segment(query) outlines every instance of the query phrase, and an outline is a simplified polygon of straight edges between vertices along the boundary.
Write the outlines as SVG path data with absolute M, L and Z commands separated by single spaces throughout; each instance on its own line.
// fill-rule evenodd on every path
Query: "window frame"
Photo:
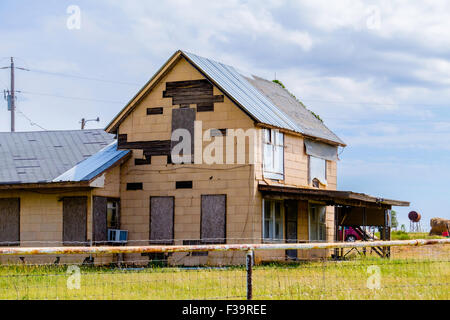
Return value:
M 263 157 L 262 161 L 263 163 L 263 176 L 270 179 L 277 180 L 284 180 L 285 168 L 285 157 L 284 153 L 285 145 L 285 138 L 283 133 L 276 129 L 263 128 L 262 144 L 263 146 L 262 151 Z M 271 167 L 267 167 L 268 163 L 268 156 L 270 155 L 266 154 L 267 149 L 270 149 L 271 162 L 270 163 Z M 275 165 L 277 160 L 280 167 L 277 169 Z M 279 140 L 283 140 L 280 145 Z
M 309 155 L 308 156 L 308 185 L 312 186 L 313 182 L 314 178 L 315 179 L 319 180 L 322 185 L 324 181 L 320 181 L 317 177 L 312 177 L 311 168 L 311 160 L 312 158 L 317 159 L 324 161 L 324 177 L 326 185 L 328 184 L 328 160 L 324 159 L 323 159 Z
M 118 198 L 107 198 L 106 205 L 106 226 L 107 230 L 112 229 L 120 229 L 120 199 Z M 117 215 L 116 222 L 116 227 L 114 228 L 108 226 L 108 216 L 109 204 L 111 203 L 115 203 L 116 205 L 116 217 Z
M 262 238 L 263 242 L 285 242 L 285 210 L 284 201 L 281 199 L 262 199 Z M 281 221 L 279 221 L 280 229 L 281 229 L 280 238 L 270 238 L 265 234 L 266 218 L 267 214 L 266 209 L 266 202 L 270 202 L 270 211 L 271 209 L 270 215 L 269 222 L 272 226 L 272 234 L 275 235 L 275 229 L 277 221 L 275 213 L 275 204 L 280 202 L 280 207 Z
M 227 194 L 202 194 L 200 197 L 200 242 L 203 244 L 226 244 L 227 242 L 227 209 L 228 199 Z M 224 201 L 224 207 L 223 232 L 224 238 L 209 239 L 205 239 L 203 236 L 203 231 L 205 226 L 203 225 L 205 217 L 204 216 L 205 213 L 203 205 L 204 204 L 203 200 L 209 197 L 223 197 Z
M 327 230 L 326 221 L 327 209 L 326 205 L 325 205 L 318 203 L 309 203 L 308 208 L 308 240 L 312 242 L 312 241 L 317 242 L 326 242 L 327 240 Z M 315 225 L 314 226 L 316 229 L 316 234 L 318 235 L 317 239 L 312 239 L 311 234 L 312 225 L 311 216 L 311 210 L 313 209 L 322 208 L 324 209 L 324 222 L 320 222 L 320 216 L 316 219 L 317 221 Z M 323 239 L 320 239 L 321 231 L 321 227 L 323 227 Z M 316 213 L 320 214 L 317 210 Z

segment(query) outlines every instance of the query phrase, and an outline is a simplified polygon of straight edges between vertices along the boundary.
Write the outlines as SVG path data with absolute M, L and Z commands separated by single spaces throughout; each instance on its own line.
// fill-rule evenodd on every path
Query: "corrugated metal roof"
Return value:
M 277 107 L 283 111 L 292 119 L 297 123 L 300 124 L 303 130 L 303 134 L 328 140 L 342 144 L 346 144 L 318 119 L 299 101 L 289 92 L 278 84 L 253 75 L 251 78 L 247 77 L 246 78 L 250 83 L 270 99 Z
M 312 136 L 328 140 L 343 145 L 345 143 L 340 139 L 320 121 L 316 118 L 300 103 L 285 90 L 276 84 L 270 85 L 271 82 L 255 76 L 248 77 L 241 74 L 234 68 L 216 61 L 202 57 L 183 51 L 184 56 L 189 60 L 217 85 L 218 87 L 229 95 L 249 114 L 258 122 Z
M 237 70 L 232 67 L 206 58 L 200 57 L 191 53 L 183 52 L 194 64 L 208 75 L 219 87 L 230 95 L 250 114 L 260 122 L 295 131 L 302 132 L 301 128 L 282 112 L 264 95 L 250 84 Z
M 128 150 L 117 150 L 117 141 L 115 141 L 109 145 L 98 152 L 65 172 L 53 180 L 53 182 L 70 181 L 76 182 L 79 181 L 88 181 L 100 174 L 109 168 L 113 165 L 118 161 L 127 155 L 132 151 Z
M 102 130 L 73 130 L 69 131 L 48 131 L 26 132 L 4 132 L 0 133 L 0 184 L 9 184 L 30 183 L 49 182 L 80 162 L 88 158 L 110 144 L 114 141 L 114 135 L 109 134 Z

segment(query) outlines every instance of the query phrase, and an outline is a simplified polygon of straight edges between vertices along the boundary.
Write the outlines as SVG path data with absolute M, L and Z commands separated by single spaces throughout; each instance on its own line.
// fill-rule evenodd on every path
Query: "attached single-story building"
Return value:
M 126 237 L 128 245 L 169 244 L 337 241 L 341 226 L 381 226 L 383 239 L 389 239 L 389 214 L 392 206 L 409 206 L 407 202 L 378 198 L 355 192 L 337 191 L 337 172 L 338 148 L 346 145 L 322 121 L 279 84 L 239 72 L 233 67 L 183 51 L 177 51 L 114 118 L 105 130 L 59 131 L 0 133 L 0 242 L 4 245 L 40 246 L 59 245 L 107 245 Z M 244 262 L 240 253 L 178 254 L 167 256 L 169 262 L 175 264 L 229 264 Z M 256 261 L 279 259 L 306 259 L 325 256 L 329 252 L 315 250 L 308 252 L 257 252 Z M 126 261 L 140 261 L 155 258 L 135 255 L 124 255 Z

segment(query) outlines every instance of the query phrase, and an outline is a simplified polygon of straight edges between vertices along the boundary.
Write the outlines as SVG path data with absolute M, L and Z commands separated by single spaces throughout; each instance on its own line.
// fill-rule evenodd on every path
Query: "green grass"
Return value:
M 446 259 L 436 255 L 436 260 L 423 259 L 395 258 L 389 260 L 371 257 L 338 262 L 331 261 L 317 262 L 308 262 L 297 264 L 275 264 L 253 267 L 253 295 L 257 299 L 450 299 L 450 264 L 446 253 Z M 81 289 L 68 289 L 67 285 L 68 275 L 64 266 L 0 266 L 0 299 L 224 299 L 244 299 L 246 295 L 246 272 L 244 267 L 186 269 L 173 267 L 169 268 L 156 267 L 127 270 L 105 267 L 81 267 Z M 378 289 L 368 289 L 367 284 L 371 276 L 369 267 L 378 267 L 381 276 Z
M 400 231 L 392 231 L 391 234 L 391 240 L 403 240 L 424 239 L 443 239 L 443 237 L 439 236 L 429 236 L 428 233 L 422 233 L 424 232 L 418 233 L 410 233 L 403 231 L 398 230 Z M 380 236 L 379 232 L 375 232 L 375 236 L 379 238 L 380 238 Z

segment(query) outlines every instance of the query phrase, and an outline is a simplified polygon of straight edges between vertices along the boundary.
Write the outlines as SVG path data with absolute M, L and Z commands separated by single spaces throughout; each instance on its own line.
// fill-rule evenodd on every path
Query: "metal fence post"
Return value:
M 246 261 L 247 281 L 247 300 L 252 300 L 252 296 L 253 296 L 252 292 L 253 290 L 252 277 L 253 257 L 253 250 L 248 250 L 246 256 Z

